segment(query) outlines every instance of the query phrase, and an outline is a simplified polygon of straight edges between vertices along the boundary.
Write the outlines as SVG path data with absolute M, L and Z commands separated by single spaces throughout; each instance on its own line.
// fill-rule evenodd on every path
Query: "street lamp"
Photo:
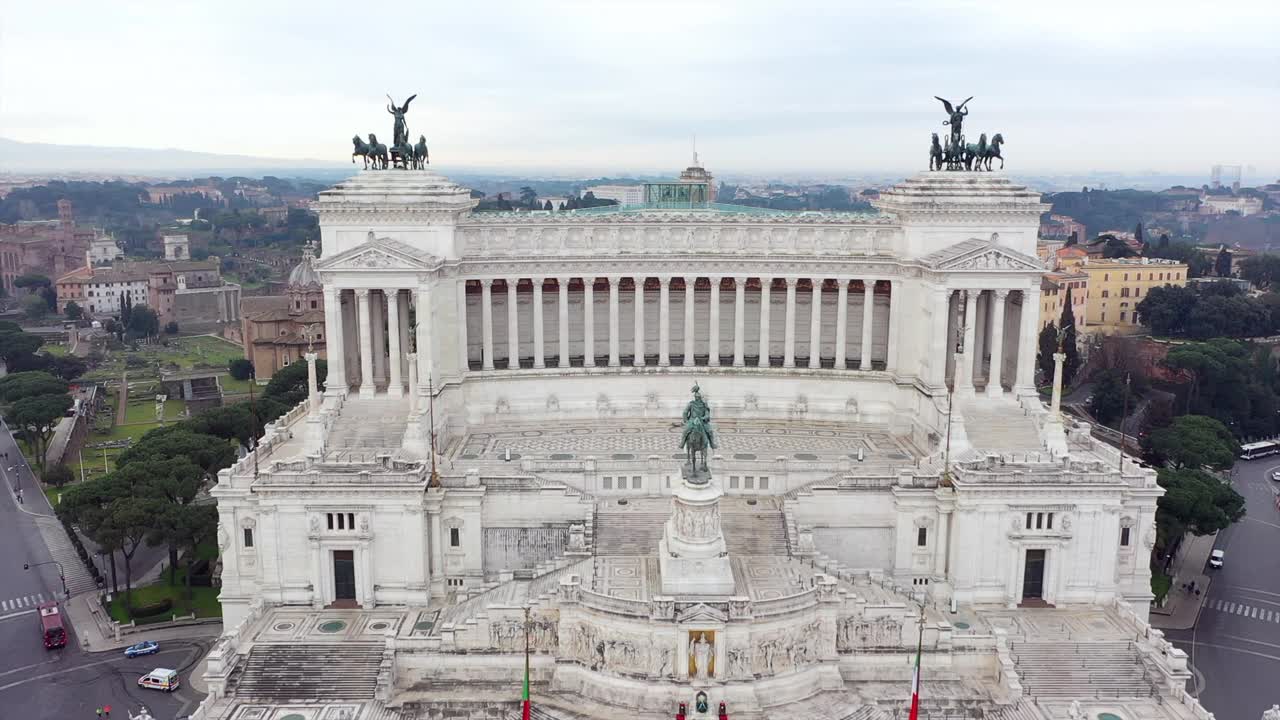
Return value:
M 32 563 L 24 563 L 24 571 L 28 571 L 33 567 L 37 567 L 43 565 L 53 564 L 58 567 L 60 578 L 62 585 L 64 597 L 69 600 L 70 594 L 66 584 L 65 575 L 63 567 L 59 562 L 55 560 L 49 561 L 31 564 Z

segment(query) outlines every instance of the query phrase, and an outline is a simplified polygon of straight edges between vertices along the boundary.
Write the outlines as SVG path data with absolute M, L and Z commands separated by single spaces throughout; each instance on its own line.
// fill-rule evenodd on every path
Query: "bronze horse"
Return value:
M 364 164 L 364 169 L 369 169 L 369 154 L 371 149 L 369 145 L 362 140 L 357 134 L 352 139 L 354 149 L 352 155 L 353 165 L 357 156 L 363 158 Z
M 944 170 L 944 154 L 937 133 L 933 133 L 931 142 L 930 155 L 929 170 Z
M 369 142 L 368 157 L 373 163 L 373 169 L 386 169 L 389 164 L 389 159 L 387 149 L 385 145 L 378 142 L 374 133 L 369 133 Z
M 428 149 L 425 140 L 425 136 L 420 135 L 419 141 L 413 148 L 413 168 L 419 170 L 425 169 L 425 165 L 429 163 L 429 158 Z

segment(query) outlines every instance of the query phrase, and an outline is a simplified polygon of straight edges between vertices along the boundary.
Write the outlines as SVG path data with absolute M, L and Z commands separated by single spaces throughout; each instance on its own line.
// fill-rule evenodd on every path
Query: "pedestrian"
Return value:
M 110 718 L 111 711 L 111 707 L 109 704 L 104 707 L 104 710 L 106 718 Z
M 102 718 L 103 714 L 103 709 L 100 705 L 96 710 L 97 716 L 98 718 Z

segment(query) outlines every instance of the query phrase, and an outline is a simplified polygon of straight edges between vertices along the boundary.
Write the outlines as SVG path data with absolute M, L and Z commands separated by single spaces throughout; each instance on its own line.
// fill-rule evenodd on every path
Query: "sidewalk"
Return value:
M 1163 608 L 1151 608 L 1150 623 L 1155 628 L 1185 630 L 1194 627 L 1204 603 L 1207 599 L 1211 578 L 1204 572 L 1208 557 L 1213 548 L 1217 533 L 1198 537 L 1193 535 L 1186 538 L 1172 567 L 1173 584 Z M 1198 594 L 1185 590 L 1182 586 L 1193 581 Z
M 174 626 L 170 625 L 156 627 L 152 629 L 139 628 L 126 633 L 122 627 L 118 639 L 112 622 L 100 605 L 95 591 L 74 596 L 64 604 L 64 609 L 70 620 L 83 651 L 94 653 L 117 651 L 144 640 L 153 640 L 159 642 L 217 638 L 223 627 L 220 619 L 211 619 L 190 621 L 186 624 Z

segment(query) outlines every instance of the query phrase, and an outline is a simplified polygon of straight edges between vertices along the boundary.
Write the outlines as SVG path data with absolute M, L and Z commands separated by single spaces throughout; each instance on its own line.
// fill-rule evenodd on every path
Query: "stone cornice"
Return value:
M 459 228 L 546 227 L 562 226 L 575 227 L 633 225 L 678 226 L 683 225 L 704 226 L 725 225 L 790 226 L 794 225 L 879 228 L 896 225 L 891 216 L 820 211 L 775 215 L 746 212 L 734 213 L 703 211 L 667 211 L 578 214 L 573 212 L 548 214 L 514 213 L 471 213 L 459 222 Z

